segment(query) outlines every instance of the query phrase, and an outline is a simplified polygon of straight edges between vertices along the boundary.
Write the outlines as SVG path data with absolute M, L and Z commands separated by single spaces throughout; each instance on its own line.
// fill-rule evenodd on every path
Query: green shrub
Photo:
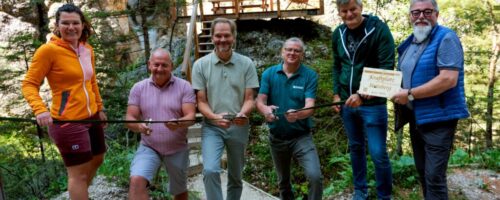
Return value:
M 393 160 L 391 160 L 393 179 L 394 184 L 404 188 L 411 188 L 418 184 L 418 175 L 416 171 L 416 169 L 414 165 L 414 161 L 413 157 L 405 155 Z
M 0 122 L 0 130 L 2 130 L 0 137 L 0 171 L 7 199 L 45 199 L 60 193 L 66 189 L 66 171 L 57 150 L 46 135 L 40 140 L 36 134 L 36 130 L 33 125 L 26 124 L 6 123 Z M 44 145 L 44 151 L 45 161 L 41 159 L 40 142 Z

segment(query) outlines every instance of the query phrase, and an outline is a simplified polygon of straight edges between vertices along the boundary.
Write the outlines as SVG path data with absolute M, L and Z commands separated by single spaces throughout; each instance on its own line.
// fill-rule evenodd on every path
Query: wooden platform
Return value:
M 256 12 L 243 13 L 235 14 L 229 13 L 231 14 L 220 14 L 208 15 L 204 15 L 205 20 L 212 20 L 218 17 L 222 17 L 232 19 L 238 19 L 243 20 L 254 19 L 277 18 L 300 17 L 307 16 L 322 15 L 323 11 L 318 8 L 314 9 L 291 10 L 284 11 L 280 11 L 280 15 L 278 15 L 278 11 Z M 180 22 L 185 23 L 189 22 L 191 16 L 179 16 L 178 19 Z M 197 21 L 201 21 L 200 17 L 199 15 Z

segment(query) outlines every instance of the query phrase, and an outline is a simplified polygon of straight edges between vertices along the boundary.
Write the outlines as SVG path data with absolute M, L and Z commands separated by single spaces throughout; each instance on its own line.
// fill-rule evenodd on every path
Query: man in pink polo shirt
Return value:
M 130 167 L 130 178 L 129 199 L 149 199 L 148 186 L 154 177 L 159 167 L 163 164 L 169 176 L 169 192 L 174 195 L 174 200 L 188 199 L 187 184 L 187 169 L 189 165 L 189 151 L 187 143 L 187 127 L 194 123 L 178 122 L 179 123 L 155 124 L 147 125 L 143 123 L 131 123 L 126 125 L 131 131 L 142 133 L 141 141 Z M 151 77 L 143 80 L 135 84 L 132 88 L 129 95 L 127 112 L 126 117 L 127 120 L 152 120 L 156 121 L 165 120 L 195 120 L 195 96 L 194 91 L 188 82 L 172 75 L 173 65 L 171 58 L 170 53 L 163 49 L 159 48 L 154 50 L 148 62 L 148 68 L 151 72 Z

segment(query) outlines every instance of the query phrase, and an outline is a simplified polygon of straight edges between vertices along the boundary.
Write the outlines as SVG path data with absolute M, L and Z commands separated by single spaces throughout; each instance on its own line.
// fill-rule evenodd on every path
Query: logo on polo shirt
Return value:
M 303 86 L 299 86 L 293 85 L 292 88 L 294 89 L 298 89 L 302 90 L 305 88 Z
M 79 149 L 79 145 L 72 145 L 72 150 L 78 150 Z

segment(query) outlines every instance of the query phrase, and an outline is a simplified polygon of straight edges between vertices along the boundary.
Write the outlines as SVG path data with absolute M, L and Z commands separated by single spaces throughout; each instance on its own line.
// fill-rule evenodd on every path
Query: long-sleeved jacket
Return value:
M 79 47 L 75 49 L 68 43 L 56 36 L 52 36 L 51 40 L 46 44 L 42 45 L 35 53 L 30 67 L 22 83 L 22 93 L 29 104 L 32 108 L 35 115 L 48 111 L 39 93 L 39 89 L 42 82 L 46 76 L 52 93 L 52 102 L 50 110 L 51 116 L 56 119 L 63 120 L 72 120 L 85 119 L 93 115 L 98 111 L 103 110 L 103 105 L 99 92 L 96 79 L 94 63 L 94 56 L 92 47 L 88 44 L 80 43 Z
M 346 35 L 347 26 L 343 24 L 337 27 L 334 31 L 332 37 L 332 44 L 334 60 L 333 67 L 333 90 L 334 94 L 338 94 L 342 100 L 345 100 L 359 89 L 363 68 L 367 67 L 393 70 L 395 61 L 395 46 L 393 38 L 388 26 L 377 17 L 369 15 L 362 15 L 367 19 L 364 29 L 365 35 L 356 48 L 352 56 L 347 50 L 346 43 Z M 386 99 L 377 97 L 369 100 L 364 100 L 362 105 L 368 105 L 385 104 Z

